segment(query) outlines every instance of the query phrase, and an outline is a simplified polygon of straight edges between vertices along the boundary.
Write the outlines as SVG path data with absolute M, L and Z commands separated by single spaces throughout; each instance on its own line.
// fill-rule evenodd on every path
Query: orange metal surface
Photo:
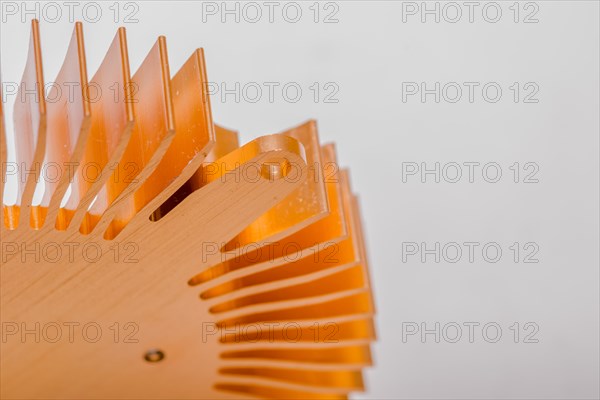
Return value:
M 202 50 L 197 50 L 171 78 L 165 38 L 160 37 L 136 73 L 130 76 L 125 29 L 120 29 L 88 86 L 82 25 L 77 23 L 57 82 L 77 81 L 83 88 L 74 99 L 63 99 L 48 106 L 41 90 L 43 79 L 38 23 L 34 22 L 22 86 L 35 86 L 37 99 L 17 99 L 15 106 L 16 161 L 32 169 L 54 164 L 69 172 L 55 182 L 46 182 L 42 204 L 32 205 L 35 179 L 21 182 L 16 205 L 4 205 L 1 229 L 0 302 L 3 339 L 0 345 L 0 392 L 2 398 L 121 399 L 138 398 L 217 399 L 246 398 L 345 399 L 351 391 L 364 390 L 362 370 L 372 364 L 370 344 L 375 338 L 373 302 L 357 200 L 352 193 L 348 173 L 338 168 L 334 145 L 320 145 L 314 120 L 280 133 L 263 136 L 241 146 L 236 132 L 214 124 L 207 92 L 207 74 Z M 66 325 L 64 337 L 48 341 L 48 330 Z M 7 158 L 4 125 L 2 121 L 0 162 L 5 165 Z M 81 331 L 90 324 L 104 333 L 92 340 Z M 94 87 L 106 95 L 95 99 Z

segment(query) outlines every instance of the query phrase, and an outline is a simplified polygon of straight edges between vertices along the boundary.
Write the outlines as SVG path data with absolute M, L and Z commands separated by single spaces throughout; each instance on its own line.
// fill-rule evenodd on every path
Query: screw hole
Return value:
M 147 351 L 144 357 L 144 359 L 148 362 L 154 363 L 159 362 L 164 359 L 165 355 L 164 354 L 161 350 L 156 349 L 152 349 L 148 351 Z
M 271 181 L 283 178 L 288 175 L 291 168 L 290 162 L 286 159 L 278 159 L 269 161 L 262 164 L 261 171 L 261 175 L 266 179 Z

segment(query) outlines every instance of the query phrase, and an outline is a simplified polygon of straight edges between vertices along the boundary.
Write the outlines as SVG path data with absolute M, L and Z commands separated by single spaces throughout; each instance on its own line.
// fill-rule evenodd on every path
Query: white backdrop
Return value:
M 355 398 L 495 398 L 599 398 L 599 3 L 595 1 L 477 2 L 323 1 L 257 3 L 170 1 L 126 2 L 115 5 L 112 1 L 99 3 L 102 14 L 97 18 L 96 7 L 76 2 L 72 17 L 83 21 L 90 77 L 94 73 L 118 26 L 126 26 L 133 72 L 159 35 L 166 35 L 173 74 L 197 46 L 205 49 L 209 79 L 219 91 L 211 98 L 216 122 L 240 130 L 243 141 L 288 128 L 310 118 L 317 118 L 322 141 L 336 141 L 340 163 L 351 168 L 353 188 L 360 194 L 378 312 L 374 367 L 367 372 L 368 391 Z M 1 65 L 9 116 L 14 100 L 8 85 L 19 80 L 26 56 L 30 15 L 17 3 L 2 1 Z M 46 82 L 53 80 L 61 64 L 73 28 L 65 5 L 58 1 L 62 14 L 39 5 Z

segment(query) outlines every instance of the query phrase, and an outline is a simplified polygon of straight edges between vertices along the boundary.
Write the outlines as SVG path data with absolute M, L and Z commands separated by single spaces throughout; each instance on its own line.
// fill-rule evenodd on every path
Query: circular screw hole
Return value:
M 144 357 L 144 359 L 148 362 L 154 363 L 159 362 L 164 359 L 165 355 L 164 354 L 161 350 L 157 349 L 152 349 L 148 351 L 147 351 Z
M 261 171 L 262 176 L 266 179 L 271 181 L 283 178 L 288 174 L 291 167 L 290 162 L 286 159 L 278 159 L 269 161 L 262 164 Z

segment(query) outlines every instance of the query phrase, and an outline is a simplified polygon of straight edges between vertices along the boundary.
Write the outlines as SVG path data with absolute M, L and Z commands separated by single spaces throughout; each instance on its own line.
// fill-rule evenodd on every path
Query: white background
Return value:
M 289 128 L 310 118 L 317 118 L 322 142 L 336 141 L 340 163 L 351 168 L 353 188 L 360 194 L 377 306 L 378 343 L 374 346 L 376 365 L 367 372 L 368 391 L 356 398 L 599 398 L 599 381 L 599 3 L 595 1 L 543 1 L 517 4 L 520 19 L 516 23 L 513 2 L 497 2 L 503 14 L 497 23 L 487 22 L 482 11 L 487 2 L 477 3 L 471 24 L 466 6 L 458 1 L 463 16 L 457 23 L 448 22 L 456 13 L 439 2 L 440 21 L 436 24 L 434 15 L 406 14 L 412 5 L 389 1 L 337 1 L 334 7 L 319 3 L 319 22 L 314 23 L 314 2 L 299 2 L 303 15 L 297 24 L 284 20 L 281 2 L 270 24 L 267 9 L 260 1 L 263 18 L 251 24 L 254 13 L 236 16 L 206 15 L 200 2 L 155 1 L 138 3 L 137 23 L 122 23 L 127 10 L 122 8 L 116 25 L 110 2 L 103 3 L 103 18 L 84 27 L 90 78 L 98 66 L 119 25 L 126 25 L 133 72 L 161 33 L 167 37 L 172 74 L 197 47 L 204 47 L 210 81 L 228 85 L 271 82 L 295 82 L 304 90 L 299 102 L 291 103 L 277 89 L 272 103 L 265 92 L 259 102 L 251 103 L 254 92 L 236 102 L 233 95 L 212 98 L 214 121 L 240 131 L 243 141 Z M 25 62 L 29 32 L 28 16 L 16 15 L 1 23 L 1 62 L 3 82 L 18 82 Z M 53 80 L 61 64 L 72 30 L 67 13 L 55 24 L 42 18 L 41 27 L 46 81 Z M 406 255 L 403 263 L 403 242 L 425 243 L 428 248 L 449 243 L 479 242 L 473 263 L 464 252 L 458 263 Z M 479 82 L 472 103 L 463 85 L 463 97 L 454 103 L 429 95 L 423 103 L 417 94 L 403 101 L 403 82 L 434 84 Z M 402 178 L 403 162 L 462 166 L 463 178 L 456 183 L 415 175 Z M 462 325 L 464 334 L 457 343 L 449 343 L 455 332 L 449 329 L 437 344 L 433 334 L 403 337 L 403 327 L 412 322 L 429 328 Z M 470 184 L 464 162 L 498 163 L 503 173 L 498 183 L 487 183 L 479 166 Z M 515 103 L 512 83 L 535 83 L 537 103 L 523 103 L 524 91 Z M 310 86 L 317 82 L 321 89 L 328 81 L 340 90 L 333 97 L 338 103 L 325 103 L 323 91 L 316 104 Z M 492 81 L 503 89 L 501 100 L 494 103 L 482 98 L 481 87 Z M 496 264 L 482 258 L 481 247 L 493 241 L 504 251 Z M 502 327 L 502 336 L 496 344 L 487 342 L 480 329 L 488 322 Z M 531 242 L 538 246 L 537 263 L 524 263 L 524 244 Z M 527 321 L 538 327 L 537 343 L 523 343 Z M 523 183 L 525 162 L 539 166 L 534 183 Z M 479 323 L 471 344 L 465 322 Z M 516 241 L 522 249 L 517 263 L 509 247 Z M 518 184 L 510 167 L 517 161 L 521 170 Z M 537 23 L 523 23 L 523 18 L 534 11 Z M 322 23 L 325 16 L 333 12 L 337 23 Z M 520 323 L 518 344 L 510 327 Z M 488 7 L 487 19 L 494 19 L 494 9 Z M 9 116 L 14 98 L 7 98 Z

